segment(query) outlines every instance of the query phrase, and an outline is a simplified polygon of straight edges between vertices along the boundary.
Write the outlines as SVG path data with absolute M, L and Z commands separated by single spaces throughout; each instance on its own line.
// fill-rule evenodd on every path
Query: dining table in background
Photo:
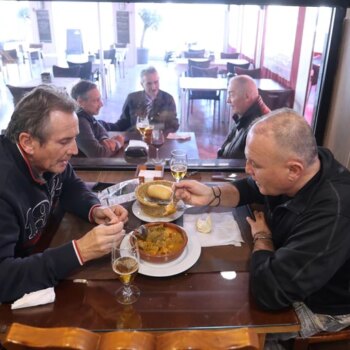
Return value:
M 55 327 L 60 326 L 79 327 L 99 332 L 124 329 L 160 332 L 165 331 L 193 329 L 225 329 L 243 327 L 253 328 L 259 334 L 260 348 L 262 350 L 266 334 L 298 331 L 300 327 L 296 314 L 292 308 L 278 311 L 264 311 L 257 306 L 249 291 L 249 264 L 252 245 L 249 227 L 245 219 L 250 210 L 244 206 L 232 210 L 232 214 L 236 220 L 244 240 L 240 247 L 230 245 L 201 248 L 200 258 L 192 265 L 178 274 L 160 277 L 155 277 L 138 273 L 134 282 L 142 291 L 137 303 L 130 305 L 121 305 L 114 299 L 114 292 L 120 287 L 120 283 L 112 270 L 109 256 L 89 262 L 55 287 L 56 298 L 53 303 L 35 307 L 12 311 L 9 304 L 0 305 L 0 340 L 13 321 L 39 327 Z M 53 247 L 79 237 L 93 226 L 67 212 L 63 218 L 49 225 L 48 234 L 43 241 L 39 243 L 39 250 L 49 246 Z M 118 182 L 126 175 L 118 171 L 98 172 L 77 172 L 84 181 L 109 181 Z M 134 214 L 131 201 L 123 204 L 129 210 L 129 219 L 126 230 L 131 230 L 143 222 Z M 180 217 L 174 222 L 182 226 L 184 217 Z M 191 208 L 195 210 L 200 212 L 201 208 Z M 133 173 L 129 172 L 130 179 Z
M 20 82 L 16 84 L 14 84 L 14 86 L 27 88 L 28 87 L 36 87 L 42 84 L 47 84 L 56 86 L 56 87 L 64 89 L 70 94 L 72 87 L 78 82 L 79 82 L 80 78 L 55 77 L 54 78 L 51 74 L 51 82 L 49 83 L 43 82 L 41 78 L 35 78 L 25 81 Z

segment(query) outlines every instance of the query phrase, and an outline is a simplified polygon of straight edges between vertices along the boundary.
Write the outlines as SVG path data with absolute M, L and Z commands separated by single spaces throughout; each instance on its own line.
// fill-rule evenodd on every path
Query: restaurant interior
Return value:
M 135 186 L 149 177 L 176 182 L 170 154 L 174 149 L 187 152 L 186 178 L 212 183 L 221 183 L 245 177 L 245 159 L 217 159 L 217 153 L 232 124 L 230 106 L 226 103 L 228 79 L 237 71 L 230 72 L 230 65 L 242 66 L 244 74 L 258 74 L 253 77 L 260 84 L 259 92 L 271 110 L 286 107 L 292 108 L 302 115 L 313 129 L 318 145 L 328 147 L 342 164 L 350 169 L 350 139 L 347 134 L 350 103 L 347 94 L 349 90 L 350 30 L 350 0 L 304 0 L 272 1 L 198 0 L 129 2 L 105 1 L 0 1 L 0 128 L 4 133 L 16 103 L 24 94 L 42 83 L 52 83 L 68 92 L 79 79 L 89 79 L 98 85 L 103 103 L 98 119 L 113 123 L 119 119 L 125 99 L 130 92 L 140 90 L 140 71 L 151 65 L 157 68 L 160 78 L 160 88 L 170 93 L 175 99 L 180 127 L 159 150 L 148 144 L 146 157 L 128 157 L 123 149 L 116 157 L 106 158 L 72 157 L 71 163 L 79 176 L 106 204 L 123 203 L 131 215 L 125 230 L 132 230 L 152 220 L 135 203 Z M 264 349 L 266 333 L 296 332 L 301 328 L 293 309 L 270 312 L 260 309 L 252 299 L 249 289 L 249 263 L 253 244 L 249 226 L 245 219 L 252 212 L 245 206 L 229 210 L 214 207 L 211 213 L 213 220 L 234 222 L 237 240 L 223 245 L 201 245 L 190 238 L 183 260 L 175 264 L 168 263 L 158 270 L 151 264 L 143 264 L 134 281 L 141 293 L 136 303 L 125 304 L 115 301 L 115 289 L 121 285 L 112 269 L 109 256 L 87 265 L 56 286 L 56 301 L 43 305 L 14 311 L 9 304 L 0 305 L 0 349 L 3 341 L 6 349 L 21 349 L 15 345 L 25 343 L 30 348 L 43 347 L 39 328 L 50 328 L 51 348 L 66 339 L 89 339 L 90 345 L 107 334 L 105 349 L 118 342 L 127 348 L 140 349 L 186 349 L 180 339 L 202 349 L 224 349 L 233 344 L 253 350 Z M 91 229 L 93 225 L 58 209 L 49 224 L 46 237 L 37 249 L 55 248 Z M 218 93 L 218 100 L 190 100 L 191 92 L 197 90 L 186 77 L 189 59 L 208 61 L 209 65 L 217 67 L 214 87 L 204 86 Z M 333 344 L 337 339 L 326 336 L 315 341 L 326 342 L 326 347 L 318 347 L 298 338 L 293 349 L 346 349 Z M 187 207 L 170 216 L 177 225 L 184 226 L 184 212 L 202 217 L 203 212 Z M 143 11 L 157 17 L 156 23 L 144 32 Z M 125 132 L 126 140 L 141 139 L 141 134 Z M 345 329 L 342 340 L 350 338 L 350 331 Z M 66 327 L 65 332 L 55 331 L 56 327 Z M 221 348 L 214 342 L 222 336 Z M 158 155 L 163 162 L 154 162 Z M 183 334 L 178 331 L 199 332 Z M 226 335 L 214 332 L 227 331 Z M 80 335 L 82 328 L 88 332 Z

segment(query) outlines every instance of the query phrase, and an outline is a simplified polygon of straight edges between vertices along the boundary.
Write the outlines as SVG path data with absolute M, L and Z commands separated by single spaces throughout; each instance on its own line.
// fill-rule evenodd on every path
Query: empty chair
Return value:
M 111 60 L 111 64 L 115 64 L 116 62 L 116 50 L 115 48 L 111 48 L 113 49 L 105 50 L 103 52 L 103 58 L 105 59 L 109 59 Z M 95 55 L 98 60 L 100 57 L 100 55 L 98 51 Z
M 220 90 L 189 90 L 188 98 L 187 119 L 188 119 L 190 108 L 191 105 L 191 113 L 193 110 L 193 100 L 210 100 L 214 101 L 214 116 L 215 114 L 215 110 L 216 102 L 218 102 L 218 106 L 219 118 L 220 116 Z M 193 66 L 191 68 L 190 75 L 191 77 L 202 78 L 217 78 L 218 72 L 218 67 L 205 68 Z
M 81 63 L 78 63 L 67 61 L 68 66 L 71 67 L 80 67 L 80 71 L 79 76 L 81 79 L 90 80 L 92 80 L 92 62 L 90 61 L 85 62 Z
M 184 58 L 204 58 L 205 54 L 205 50 L 203 49 L 199 50 L 189 49 L 189 50 L 184 52 Z
M 53 72 L 53 76 L 56 77 L 79 77 L 80 75 L 80 66 L 70 67 L 62 67 L 55 65 L 52 66 Z
M 6 85 L 7 87 L 11 93 L 13 97 L 13 103 L 15 107 L 17 104 L 25 94 L 33 90 L 36 87 L 20 87 L 7 84 Z
M 238 59 L 240 55 L 240 53 L 231 53 L 221 52 L 220 54 L 220 58 L 223 59 Z
M 260 79 L 261 77 L 261 70 L 260 68 L 254 69 L 247 69 L 237 66 L 235 68 L 235 73 L 238 75 L 247 75 L 253 78 L 254 79 Z
M 3 68 L 4 67 L 6 67 L 6 72 L 7 80 L 9 79 L 9 75 L 8 71 L 7 66 L 12 64 L 13 65 L 17 65 L 18 75 L 19 79 L 20 77 L 19 57 L 16 49 L 12 49 L 10 50 L 0 50 L 0 54 Z
M 206 68 L 209 68 L 211 63 L 209 59 L 207 60 L 201 60 L 199 61 L 191 59 L 188 59 L 188 65 L 186 75 L 188 76 L 192 76 L 192 71 L 191 73 L 192 67 Z
M 281 91 L 276 91 L 260 90 L 259 88 L 259 92 L 263 100 L 268 107 L 272 110 L 279 109 L 277 108 L 287 107 L 292 108 L 293 106 L 294 94 L 294 90 L 290 89 L 288 89 Z
M 230 74 L 236 75 L 235 67 L 239 67 L 241 68 L 248 69 L 250 65 L 249 61 L 248 63 L 240 64 L 236 64 L 229 62 L 227 62 L 227 73 L 232 73 Z

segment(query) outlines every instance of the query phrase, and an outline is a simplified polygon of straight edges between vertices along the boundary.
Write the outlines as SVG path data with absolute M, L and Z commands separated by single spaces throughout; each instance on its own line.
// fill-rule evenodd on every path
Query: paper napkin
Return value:
M 218 246 L 223 245 L 231 245 L 240 246 L 243 241 L 240 230 L 237 223 L 234 218 L 231 211 L 227 212 L 209 212 L 210 217 L 211 215 L 212 229 L 210 233 L 201 233 L 197 231 L 196 224 L 197 220 L 204 214 L 199 214 L 197 213 L 193 214 L 185 212 L 184 216 L 184 227 L 185 231 L 189 234 L 196 234 L 200 241 L 202 247 Z
M 17 300 L 11 305 L 11 309 L 17 309 L 35 306 L 40 305 L 42 305 L 54 302 L 55 298 L 55 292 L 53 287 L 50 287 L 45 289 L 25 294 L 24 295 L 23 297 Z
M 183 133 L 179 134 L 175 133 L 170 133 L 167 135 L 167 139 L 174 139 L 185 140 L 189 140 L 191 139 L 191 135 L 188 133 Z

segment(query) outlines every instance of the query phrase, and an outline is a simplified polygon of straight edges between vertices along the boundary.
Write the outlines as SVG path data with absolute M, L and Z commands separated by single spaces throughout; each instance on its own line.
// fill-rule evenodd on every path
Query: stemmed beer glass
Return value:
M 187 171 L 187 164 L 188 166 L 187 159 L 187 154 L 185 151 L 179 150 L 175 150 L 171 152 L 170 165 L 170 167 L 171 173 L 176 182 L 179 182 L 186 175 Z
M 115 295 L 118 302 L 122 304 L 131 304 L 137 301 L 137 300 L 140 295 L 140 291 L 138 287 L 132 284 L 133 281 L 139 269 L 140 258 L 139 257 L 139 252 L 137 244 L 137 240 L 135 236 L 128 234 L 123 234 L 122 239 L 118 242 L 114 242 L 111 255 L 112 257 L 112 269 L 117 275 L 123 286 L 116 291 Z
M 136 123 L 136 127 L 137 129 L 140 133 L 142 137 L 143 138 L 144 138 L 146 131 L 149 127 L 150 126 L 148 117 L 144 115 L 138 115 L 137 118 Z

